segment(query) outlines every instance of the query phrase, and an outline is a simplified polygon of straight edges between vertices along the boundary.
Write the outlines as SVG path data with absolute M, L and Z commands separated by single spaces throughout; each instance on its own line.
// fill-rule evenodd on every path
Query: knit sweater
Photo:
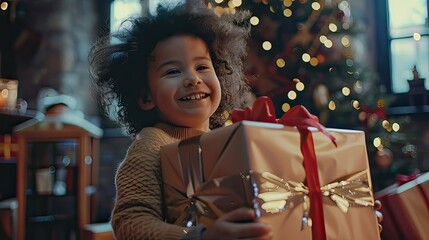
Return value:
M 129 148 L 126 157 L 119 166 L 115 177 L 116 193 L 116 200 L 112 215 L 111 221 L 115 236 L 118 240 L 121 239 L 131 240 L 138 239 L 172 239 L 187 238 L 191 235 L 195 235 L 195 229 L 186 234 L 190 229 L 164 222 L 164 218 L 162 210 L 162 178 L 160 158 L 159 152 L 162 145 L 168 144 L 183 139 L 201 134 L 204 132 L 193 129 L 174 126 L 163 123 L 159 123 L 152 127 L 143 128 Z

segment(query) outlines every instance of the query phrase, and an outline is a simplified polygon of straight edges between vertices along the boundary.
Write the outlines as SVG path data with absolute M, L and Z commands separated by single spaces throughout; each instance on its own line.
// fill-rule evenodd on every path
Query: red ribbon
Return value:
M 236 122 L 244 120 L 257 121 L 282 124 L 286 126 L 296 126 L 300 134 L 301 151 L 304 158 L 304 166 L 306 174 L 306 179 L 309 191 L 310 203 L 310 217 L 313 219 L 312 234 L 313 239 L 326 239 L 326 232 L 324 222 L 322 200 L 322 195 L 320 189 L 320 183 L 318 173 L 317 161 L 314 148 L 314 144 L 311 132 L 308 127 L 315 127 L 330 139 L 336 147 L 335 137 L 330 134 L 323 125 L 320 124 L 317 117 L 309 113 L 306 108 L 301 105 L 297 105 L 292 108 L 279 119 L 276 119 L 273 103 L 269 97 L 259 97 L 255 102 L 252 108 L 248 107 L 244 110 L 234 110 L 231 115 L 232 121 Z
M 277 123 L 274 107 L 273 103 L 270 98 L 264 96 L 256 99 L 252 107 L 246 107 L 244 110 L 240 109 L 235 109 L 231 114 L 231 120 L 234 122 L 238 122 L 244 120 L 263 122 L 273 123 Z
M 409 175 L 404 175 L 400 174 L 396 175 L 396 181 L 398 185 L 402 185 L 408 182 L 415 180 L 420 174 L 420 172 L 419 171 L 415 171 L 415 172 Z

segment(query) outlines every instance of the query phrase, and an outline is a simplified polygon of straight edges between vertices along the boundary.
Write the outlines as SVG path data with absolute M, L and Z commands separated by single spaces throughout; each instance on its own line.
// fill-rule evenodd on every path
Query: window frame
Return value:
M 377 56 L 375 61 L 377 65 L 377 70 L 380 76 L 382 82 L 386 87 L 387 93 L 391 94 L 395 96 L 395 100 L 391 104 L 392 107 L 401 106 L 409 106 L 408 97 L 408 92 L 402 93 L 394 93 L 392 87 L 392 78 L 391 63 L 392 59 L 391 48 L 391 43 L 393 39 L 399 39 L 404 37 L 397 36 L 394 38 L 390 38 L 389 27 L 388 0 L 381 1 L 374 1 L 374 17 L 376 25 L 375 28 L 375 37 L 376 41 L 375 45 L 377 49 Z M 429 36 L 429 27 L 422 32 L 422 36 Z M 427 11 L 429 16 L 429 0 L 428 1 L 428 7 Z M 410 71 L 411 74 L 411 68 Z
M 375 6 L 374 9 L 375 22 L 377 23 L 375 27 L 375 33 L 377 53 L 376 61 L 377 65 L 377 70 L 380 76 L 382 82 L 386 87 L 387 93 L 391 94 L 395 96 L 395 100 L 391 104 L 392 107 L 399 106 L 409 106 L 408 97 L 408 92 L 402 93 L 397 93 L 393 92 L 392 85 L 392 74 L 391 69 L 392 59 L 391 46 L 391 42 L 396 39 L 403 39 L 405 36 L 399 36 L 391 37 L 389 32 L 390 28 L 389 19 L 388 4 L 388 0 L 381 1 L 374 1 Z M 422 37 L 425 36 L 429 36 L 429 26 L 423 31 L 421 33 Z M 429 17 L 429 0 L 427 0 L 428 12 Z M 411 72 L 411 65 L 410 70 L 411 74 Z M 427 82 L 429 79 L 426 79 Z

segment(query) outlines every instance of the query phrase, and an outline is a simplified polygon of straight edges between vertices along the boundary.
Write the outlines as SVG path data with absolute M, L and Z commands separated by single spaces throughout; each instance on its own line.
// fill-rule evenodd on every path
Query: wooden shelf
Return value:
M 32 110 L 28 110 L 24 113 L 22 113 L 17 110 L 6 110 L 0 109 L 0 122 L 3 124 L 0 124 L 0 134 L 10 134 L 15 126 L 30 120 L 34 119 L 35 121 L 39 121 L 43 119 L 44 118 L 44 114 L 40 112 Z

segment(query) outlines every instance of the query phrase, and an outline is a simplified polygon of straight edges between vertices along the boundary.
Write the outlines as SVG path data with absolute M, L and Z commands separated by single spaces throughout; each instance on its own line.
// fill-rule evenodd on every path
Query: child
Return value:
M 223 126 L 226 119 L 225 113 L 244 105 L 249 92 L 242 70 L 249 28 L 246 11 L 219 16 L 197 1 L 168 8 L 159 6 L 156 15 L 130 20 L 131 26 L 114 36 L 118 41 L 114 44 L 109 36 L 100 40 L 92 47 L 90 55 L 91 72 L 101 96 L 103 106 L 107 109 L 112 100 L 116 100 L 118 104 L 117 116 L 120 121 L 135 138 L 117 172 L 115 180 L 117 193 L 111 221 L 116 239 L 236 239 L 240 238 L 259 239 L 270 239 L 272 235 L 271 228 L 262 223 L 252 222 L 255 217 L 253 209 L 241 208 L 224 215 L 209 226 L 199 225 L 190 229 L 164 222 L 165 217 L 162 207 L 162 181 L 159 150 L 162 145 L 207 132 L 211 129 Z

